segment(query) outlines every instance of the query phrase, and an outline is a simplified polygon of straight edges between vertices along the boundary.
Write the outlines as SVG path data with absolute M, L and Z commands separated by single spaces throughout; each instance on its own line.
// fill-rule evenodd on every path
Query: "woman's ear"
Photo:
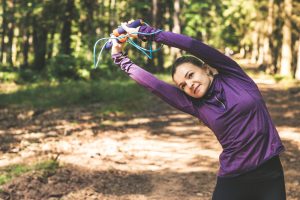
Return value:
M 212 75 L 212 76 L 216 74 L 218 74 L 218 73 L 217 69 L 214 68 L 206 64 L 205 66 L 205 70 L 208 75 Z

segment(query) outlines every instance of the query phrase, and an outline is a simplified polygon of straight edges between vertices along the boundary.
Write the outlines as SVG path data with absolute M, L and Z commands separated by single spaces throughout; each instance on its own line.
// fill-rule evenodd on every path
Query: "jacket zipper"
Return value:
M 215 98 L 220 104 L 221 102 L 221 104 L 224 108 L 225 110 L 226 108 L 223 102 L 221 101 L 215 96 Z

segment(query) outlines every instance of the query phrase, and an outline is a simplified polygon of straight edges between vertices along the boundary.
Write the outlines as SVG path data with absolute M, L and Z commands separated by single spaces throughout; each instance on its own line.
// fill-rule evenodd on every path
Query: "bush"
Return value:
M 23 69 L 22 67 L 19 71 L 19 77 L 18 81 L 19 83 L 28 82 L 35 82 L 39 79 L 41 75 L 39 74 L 33 70 L 29 68 Z
M 6 72 L 0 71 L 0 82 L 12 82 L 17 80 L 18 78 L 19 77 L 17 72 Z
M 72 56 L 66 55 L 62 55 L 60 54 L 54 57 L 49 60 L 49 64 L 47 66 L 47 75 L 48 75 L 50 79 L 55 79 L 62 80 L 67 78 L 70 79 L 79 79 L 79 77 L 76 72 L 77 70 L 76 61 L 74 57 Z
M 90 77 L 91 63 L 85 60 L 84 58 L 80 57 L 76 58 L 73 56 L 61 54 L 58 55 L 50 59 L 47 65 L 47 75 L 49 79 L 53 79 L 61 81 L 68 79 L 77 80 L 83 79 L 85 80 L 90 79 Z

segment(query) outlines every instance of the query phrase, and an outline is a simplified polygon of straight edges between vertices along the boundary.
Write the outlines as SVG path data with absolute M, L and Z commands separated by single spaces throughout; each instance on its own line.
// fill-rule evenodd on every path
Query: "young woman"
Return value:
M 142 34 L 134 34 L 134 32 L 153 33 L 158 30 L 148 26 L 143 26 L 136 28 L 128 28 L 123 22 L 122 27 L 133 37 L 137 37 L 144 40 L 150 40 L 187 51 L 194 56 L 179 57 L 175 62 L 172 71 L 172 77 L 176 87 L 160 80 L 135 64 L 126 56 L 122 52 L 122 45 L 114 41 L 112 49 L 112 57 L 115 63 L 133 79 L 138 83 L 177 109 L 192 115 L 204 122 L 213 132 L 224 149 L 219 158 L 220 166 L 216 185 L 212 199 L 217 200 L 286 200 L 283 169 L 280 161 L 279 154 L 284 151 L 284 147 L 275 128 L 261 94 L 256 84 L 241 68 L 236 62 L 208 45 L 184 35 L 163 31 L 151 36 L 146 36 Z

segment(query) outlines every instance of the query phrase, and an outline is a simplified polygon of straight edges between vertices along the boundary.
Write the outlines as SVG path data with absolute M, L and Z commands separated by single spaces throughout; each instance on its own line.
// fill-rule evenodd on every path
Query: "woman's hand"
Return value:
M 131 21 L 127 22 L 129 23 L 121 23 L 121 27 L 128 33 L 130 37 L 134 38 L 138 38 L 138 34 L 137 33 L 139 30 L 140 26 L 139 26 L 135 28 L 131 28 L 127 26 L 127 24 L 133 22 Z
M 130 22 L 129 20 L 127 24 L 126 22 L 121 23 L 122 28 L 128 33 L 130 37 L 134 38 L 138 38 L 138 34 L 137 33 L 139 30 L 140 26 L 139 26 L 135 28 L 131 28 L 126 25 L 129 24 L 134 21 L 132 19 Z M 112 50 L 111 54 L 115 54 L 121 52 L 122 52 L 122 51 L 124 44 L 125 43 L 119 43 L 115 40 L 117 39 L 112 39 L 113 47 L 112 45 Z
M 124 44 L 125 43 L 118 43 L 116 39 L 111 39 L 112 41 L 112 46 L 111 55 L 122 52 L 122 51 Z

